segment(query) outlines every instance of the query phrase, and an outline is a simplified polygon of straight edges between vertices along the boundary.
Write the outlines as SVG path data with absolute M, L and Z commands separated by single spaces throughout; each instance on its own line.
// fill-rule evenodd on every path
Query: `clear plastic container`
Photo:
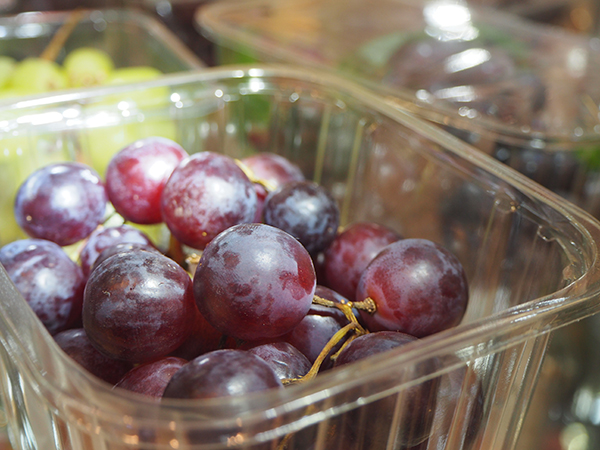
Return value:
M 182 43 L 172 32 L 153 16 L 140 11 L 115 8 L 117 9 L 90 9 L 81 11 L 82 16 L 64 44 L 57 58 L 57 62 L 61 62 L 68 52 L 82 46 L 96 47 L 107 52 L 113 60 L 116 67 L 145 66 L 153 67 L 164 73 L 171 73 L 200 68 L 204 66 L 201 60 Z M 72 11 L 47 11 L 43 12 L 26 12 L 10 16 L 0 17 L 0 55 L 10 56 L 18 60 L 33 56 L 40 56 L 53 36 L 67 21 Z
M 1 387 L 12 441 L 17 449 L 103 450 L 164 449 L 378 450 L 385 449 L 507 450 L 514 449 L 552 332 L 600 311 L 599 223 L 573 205 L 447 133 L 385 103 L 367 89 L 329 74 L 281 66 L 238 66 L 178 74 L 137 85 L 95 89 L 42 98 L 1 110 L 0 145 L 23 137 L 23 145 L 38 145 L 38 138 L 50 148 L 68 149 L 72 159 L 93 163 L 88 140 L 114 134 L 115 130 L 139 127 L 148 134 L 160 123 L 172 123 L 177 141 L 191 152 L 210 150 L 241 158 L 262 151 L 278 152 L 299 165 L 307 176 L 327 187 L 340 204 L 342 224 L 369 219 L 389 226 L 407 236 L 431 239 L 448 247 L 464 264 L 470 286 L 470 302 L 464 321 L 457 327 L 372 359 L 323 373 L 311 382 L 249 396 L 197 401 L 165 400 L 159 403 L 129 392 L 117 391 L 80 369 L 57 347 L 0 267 L 0 344 Z M 417 416 L 410 401 L 417 386 L 429 384 L 437 402 Z M 428 425 L 425 441 L 412 435 L 409 425 L 415 421 Z M 134 102 L 141 96 L 155 99 L 140 111 Z
M 600 108 L 600 38 L 591 39 L 556 28 L 537 24 L 491 9 L 468 7 L 461 1 L 375 0 L 371 2 L 356 0 L 293 1 L 285 0 L 240 0 L 233 2 L 218 2 L 200 8 L 197 13 L 198 26 L 204 34 L 218 44 L 221 63 L 248 61 L 282 62 L 321 68 L 358 80 L 386 97 L 388 101 L 442 127 L 600 217 Z
M 82 17 L 65 42 L 56 60 L 60 63 L 69 51 L 82 46 L 92 46 L 108 52 L 117 67 L 147 66 L 157 69 L 165 74 L 176 73 L 205 67 L 201 60 L 181 43 L 178 38 L 154 17 L 139 11 L 123 9 L 108 10 L 86 10 L 82 12 Z M 51 148 L 38 138 L 38 146 L 24 144 L 21 136 L 3 142 L 3 151 L 0 155 L 0 245 L 21 236 L 12 216 L 13 202 L 17 187 L 32 170 L 45 162 L 67 157 L 65 148 Z M 0 55 L 7 55 L 19 60 L 29 56 L 41 55 L 51 38 L 69 18 L 71 11 L 61 12 L 25 13 L 14 16 L 0 17 Z M 134 137 L 135 130 L 128 133 L 115 134 L 111 139 L 104 139 L 93 154 L 104 161 L 107 155 L 111 155 Z M 163 124 L 155 132 L 166 137 L 172 137 L 172 127 Z M 16 100 L 5 98 L 0 101 L 8 105 Z M 35 97 L 20 97 L 19 101 L 26 102 Z M 96 142 L 92 141 L 88 144 L 93 147 Z

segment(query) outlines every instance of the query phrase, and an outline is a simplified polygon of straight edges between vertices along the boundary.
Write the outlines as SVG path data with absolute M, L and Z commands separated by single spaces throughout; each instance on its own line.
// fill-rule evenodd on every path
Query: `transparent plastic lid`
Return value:
M 590 39 L 556 28 L 532 23 L 515 16 L 450 0 L 415 1 L 405 0 L 374 0 L 367 2 L 359 0 L 243 0 L 234 2 L 218 2 L 198 9 L 196 20 L 201 31 L 221 46 L 253 57 L 261 61 L 294 63 L 329 69 L 356 79 L 378 90 L 403 107 L 435 122 L 486 135 L 493 133 L 496 139 L 511 142 L 526 140 L 530 145 L 563 148 L 570 142 L 596 142 L 600 140 L 600 122 L 598 105 L 600 101 L 600 38 Z

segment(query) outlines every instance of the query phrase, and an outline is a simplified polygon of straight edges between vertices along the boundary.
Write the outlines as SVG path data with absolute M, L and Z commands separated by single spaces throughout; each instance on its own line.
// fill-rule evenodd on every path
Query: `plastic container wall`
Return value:
M 18 449 L 128 450 L 139 449 L 222 449 L 229 448 L 286 450 L 475 449 L 514 449 L 552 331 L 600 311 L 598 250 L 599 224 L 582 211 L 450 135 L 388 105 L 359 86 L 325 74 L 280 67 L 244 67 L 240 66 L 172 76 L 132 87 L 102 88 L 17 104 L 0 112 L 7 119 L 0 131 L 0 144 L 9 137 L 25 139 L 23 145 L 37 145 L 38 138 L 52 147 L 69 149 L 73 159 L 94 164 L 88 140 L 138 126 L 149 133 L 159 122 L 173 125 L 176 140 L 190 152 L 210 150 L 238 158 L 269 150 L 291 159 L 312 179 L 327 187 L 339 202 L 343 224 L 369 219 L 389 226 L 409 237 L 423 237 L 439 242 L 454 252 L 465 266 L 470 285 L 470 304 L 462 325 L 379 357 L 323 373 L 312 382 L 256 395 L 200 401 L 166 400 L 158 403 L 127 392 L 116 391 L 79 368 L 60 351 L 4 273 L 0 269 L 0 358 L 4 380 L 1 384 L 12 443 Z M 134 103 L 140 92 L 155 99 L 140 112 Z M 417 392 L 426 392 L 427 407 L 409 407 Z

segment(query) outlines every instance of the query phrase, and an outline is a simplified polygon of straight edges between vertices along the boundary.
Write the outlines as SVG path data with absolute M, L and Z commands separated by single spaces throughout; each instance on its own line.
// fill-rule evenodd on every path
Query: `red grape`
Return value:
M 356 299 L 360 301 L 370 297 L 375 303 L 378 310 L 373 314 L 360 310 L 361 317 L 371 331 L 387 330 L 402 331 L 417 337 L 423 337 L 446 329 L 458 324 L 464 315 L 468 300 L 468 289 L 466 276 L 462 266 L 456 257 L 440 245 L 426 239 L 403 239 L 387 246 L 370 263 L 362 274 L 357 290 Z
M 178 144 L 172 140 L 160 137 L 149 137 L 135 142 L 124 148 L 114 155 L 107 168 L 105 180 L 107 194 L 116 211 L 127 220 L 141 224 L 154 224 L 162 222 L 160 207 L 161 194 L 168 178 L 181 161 L 188 156 L 187 152 Z
M 235 344 L 234 340 L 225 336 L 213 327 L 195 307 L 194 319 L 190 336 L 174 351 L 169 355 L 178 357 L 189 360 L 208 352 L 220 349 L 222 344 L 226 348 L 234 348 Z
M 304 175 L 299 167 L 286 158 L 282 156 L 272 153 L 260 153 L 244 158 L 241 160 L 251 171 L 257 180 L 266 181 L 275 190 L 290 182 L 297 181 L 301 181 L 305 179 Z
M 94 270 L 97 266 L 110 257 L 118 253 L 124 253 L 122 252 L 141 250 L 154 251 L 160 253 L 156 248 L 146 244 L 138 243 L 119 243 L 110 246 L 104 249 L 98 256 L 94 262 L 90 272 Z
M 153 251 L 137 250 L 114 255 L 103 262 L 91 273 L 84 291 L 83 316 L 83 325 L 93 345 L 105 354 L 113 358 L 133 362 L 145 362 L 168 355 L 186 340 L 190 334 L 194 315 L 194 303 L 192 286 L 190 277 L 184 269 L 167 257 Z
M 194 294 L 199 310 L 213 326 L 225 334 L 237 338 L 255 341 L 283 335 L 297 325 L 307 313 L 311 305 L 316 283 L 314 268 L 309 254 L 296 239 L 279 229 L 263 224 L 242 224 L 230 228 L 217 236 L 204 250 L 194 277 Z
M 8 244 L 0 249 L 0 260 L 10 278 L 26 301 L 50 333 L 54 334 L 70 327 L 80 319 L 85 281 L 81 268 L 73 261 L 69 257 L 60 246 L 50 241 L 38 239 L 23 239 Z
M 130 363 L 113 359 L 101 353 L 92 345 L 83 328 L 78 328 L 61 331 L 54 336 L 55 341 L 63 351 L 64 351 L 74 360 L 91 373 L 101 379 L 113 385 L 121 379 L 133 367 Z
M 148 236 L 140 230 L 127 224 L 123 224 L 115 227 L 100 227 L 92 232 L 86 241 L 80 253 L 79 259 L 85 276 L 89 276 L 90 271 L 100 253 L 104 250 L 113 245 L 121 243 L 136 243 L 150 246 L 154 246 Z
M 341 310 L 335 307 L 329 307 L 316 304 L 312 304 L 307 314 L 297 326 L 281 338 L 292 345 L 305 355 L 311 363 L 314 363 L 324 347 L 328 343 L 335 333 L 348 324 L 349 321 Z M 328 300 L 339 302 L 345 299 L 333 291 L 325 287 L 318 285 L 315 291 L 315 295 Z M 345 340 L 343 338 L 330 352 L 321 366 L 321 371 L 331 367 L 332 363 L 330 356 L 338 351 Z
M 401 235 L 390 229 L 378 224 L 367 222 L 354 223 L 337 235 L 329 247 L 325 250 L 324 269 L 326 284 L 331 288 L 350 300 L 354 301 L 360 277 L 370 261 L 386 246 L 400 239 Z
M 257 208 L 257 198 L 253 184 L 232 159 L 220 154 L 209 152 L 201 152 L 186 158 L 174 171 L 164 187 L 161 204 L 163 218 L 172 234 L 182 243 L 192 248 L 203 249 L 217 234 L 234 225 L 254 220 Z
M 46 166 L 32 173 L 21 185 L 16 195 L 14 212 L 17 222 L 26 233 L 35 238 L 46 239 L 63 246 L 69 245 L 84 239 L 103 221 L 108 201 L 104 185 L 96 172 L 85 164 L 66 162 Z
M 259 345 L 248 349 L 249 352 L 259 357 L 269 363 L 277 375 L 281 380 L 299 378 L 305 375 L 311 368 L 311 362 L 297 349 L 292 345 L 286 342 L 276 342 Z
M 280 379 L 268 363 L 257 356 L 242 350 L 217 350 L 198 357 L 189 362 L 174 374 L 166 388 L 163 397 L 172 398 L 191 398 L 195 399 L 242 395 L 263 390 L 283 387 Z
M 179 358 L 170 356 L 164 358 L 138 365 L 126 373 L 116 382 L 115 387 L 121 388 L 141 394 L 157 398 L 161 398 L 167 385 L 175 373 L 189 361 Z

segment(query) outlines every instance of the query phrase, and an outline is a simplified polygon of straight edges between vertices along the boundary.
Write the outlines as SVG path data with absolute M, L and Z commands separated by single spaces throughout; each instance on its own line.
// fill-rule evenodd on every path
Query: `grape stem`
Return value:
M 377 307 L 375 302 L 372 298 L 368 297 L 364 300 L 359 302 L 354 302 L 346 300 L 339 303 L 334 302 L 320 297 L 314 294 L 313 299 L 313 303 L 318 304 L 329 307 L 337 307 L 343 310 L 339 305 L 347 305 L 350 309 L 354 308 L 365 311 L 371 314 L 373 314 L 377 311 Z
M 235 162 L 248 178 L 251 182 L 259 184 L 263 186 L 268 192 L 272 192 L 276 190 L 276 186 L 272 183 L 267 180 L 262 179 L 258 178 L 250 168 L 245 164 L 241 161 L 235 158 Z
M 339 309 L 343 312 L 349 323 L 335 333 L 321 351 L 308 373 L 301 377 L 297 378 L 291 378 L 282 380 L 284 385 L 300 383 L 311 380 L 318 374 L 320 367 L 327 356 L 330 352 L 349 332 L 354 330 L 354 335 L 331 357 L 334 361 L 344 347 L 355 338 L 368 332 L 358 321 L 354 313 L 353 308 L 363 309 L 369 312 L 375 312 L 376 308 L 373 300 L 369 298 L 361 302 L 353 302 L 349 301 L 335 302 L 328 300 L 314 294 L 313 299 L 313 303 L 328 307 L 334 307 Z
M 324 347 L 319 355 L 316 359 L 311 368 L 304 376 L 297 378 L 291 378 L 282 380 L 283 384 L 287 385 L 305 382 L 311 380 L 316 377 L 321 366 L 324 360 L 329 353 L 351 330 L 355 330 L 359 327 L 358 323 L 351 322 L 336 332 Z

